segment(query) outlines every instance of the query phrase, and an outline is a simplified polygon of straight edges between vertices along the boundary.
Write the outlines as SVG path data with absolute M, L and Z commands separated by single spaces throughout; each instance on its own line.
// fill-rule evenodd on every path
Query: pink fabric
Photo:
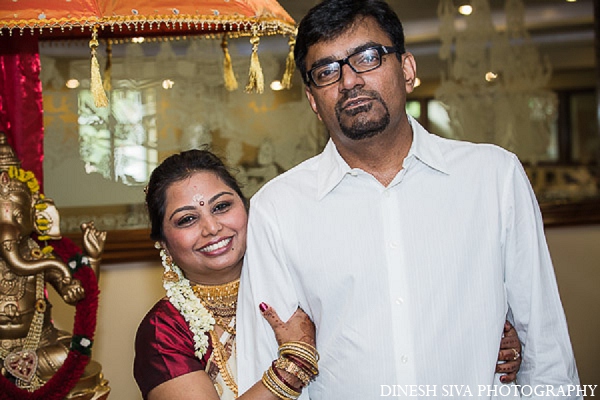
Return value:
M 35 175 L 43 192 L 43 107 L 41 82 L 39 78 L 40 68 L 40 62 L 37 36 L 28 33 L 21 35 L 15 31 L 12 36 L 6 35 L 0 36 L 0 130 L 6 133 L 8 141 L 15 151 L 20 160 L 23 169 L 32 171 Z

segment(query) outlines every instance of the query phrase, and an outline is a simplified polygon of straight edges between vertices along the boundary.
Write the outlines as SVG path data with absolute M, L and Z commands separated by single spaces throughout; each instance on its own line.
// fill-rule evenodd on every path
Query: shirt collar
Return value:
M 431 168 L 446 174 L 449 174 L 447 163 L 438 144 L 433 135 L 428 132 L 412 117 L 408 114 L 408 119 L 413 131 L 413 141 L 407 157 L 407 160 L 413 156 Z M 333 141 L 330 138 L 322 153 L 318 170 L 318 199 L 321 200 L 340 183 L 344 176 L 352 170 L 339 153 Z
M 414 156 L 429 167 L 445 174 L 449 174 L 449 169 L 444 156 L 439 146 L 438 137 L 430 133 L 418 122 L 412 116 L 408 115 L 408 119 L 413 131 L 413 141 L 407 157 L 407 159 Z

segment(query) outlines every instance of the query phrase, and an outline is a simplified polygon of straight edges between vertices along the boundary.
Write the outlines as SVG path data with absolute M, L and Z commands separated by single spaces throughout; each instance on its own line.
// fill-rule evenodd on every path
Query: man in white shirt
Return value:
M 523 168 L 516 156 L 496 146 L 453 141 L 430 134 L 405 112 L 406 94 L 412 90 L 417 71 L 413 56 L 405 51 L 401 22 L 385 2 L 370 0 L 326 0 L 312 9 L 300 24 L 295 48 L 296 64 L 306 83 L 306 95 L 313 110 L 328 129 L 331 139 L 322 153 L 267 183 L 252 199 L 248 235 L 248 246 L 238 304 L 238 357 L 240 393 L 256 381 L 277 355 L 277 343 L 257 307 L 263 301 L 273 306 L 285 321 L 300 305 L 316 323 L 320 375 L 308 388 L 310 399 L 371 399 L 383 397 L 446 397 L 453 398 L 538 397 L 551 398 L 582 398 L 576 390 L 579 381 L 565 319 L 546 242 L 539 208 Z M 503 385 L 494 371 L 505 318 L 514 322 L 523 347 L 523 362 L 515 384 Z

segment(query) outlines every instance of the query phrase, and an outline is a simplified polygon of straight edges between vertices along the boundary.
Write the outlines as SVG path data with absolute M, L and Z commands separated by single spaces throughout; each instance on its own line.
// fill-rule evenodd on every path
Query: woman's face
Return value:
M 163 225 L 165 240 L 163 246 L 167 249 L 173 260 L 182 270 L 189 280 L 196 283 L 215 284 L 228 282 L 239 277 L 246 248 L 247 212 L 242 199 L 213 172 L 197 172 L 190 177 L 169 186 L 166 192 L 166 204 Z

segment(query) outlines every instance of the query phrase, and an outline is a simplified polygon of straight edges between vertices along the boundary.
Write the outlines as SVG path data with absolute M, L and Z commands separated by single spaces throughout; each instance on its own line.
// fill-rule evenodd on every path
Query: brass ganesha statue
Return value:
M 47 383 L 61 367 L 69 355 L 72 335 L 55 327 L 51 318 L 52 306 L 47 297 L 46 288 L 49 283 L 67 304 L 75 305 L 87 295 L 80 281 L 74 278 L 70 267 L 53 253 L 51 247 L 42 245 L 60 239 L 59 216 L 52 201 L 39 193 L 39 186 L 33 174 L 21 169 L 20 162 L 7 142 L 5 134 L 0 131 L 0 361 L 2 384 L 10 383 L 23 390 L 34 392 Z M 64 398 L 72 400 L 102 400 L 108 397 L 110 390 L 99 363 L 90 359 L 80 377 Z M 91 222 L 82 225 L 84 257 L 97 277 L 107 232 L 98 231 Z M 31 235 L 38 233 L 37 242 Z

